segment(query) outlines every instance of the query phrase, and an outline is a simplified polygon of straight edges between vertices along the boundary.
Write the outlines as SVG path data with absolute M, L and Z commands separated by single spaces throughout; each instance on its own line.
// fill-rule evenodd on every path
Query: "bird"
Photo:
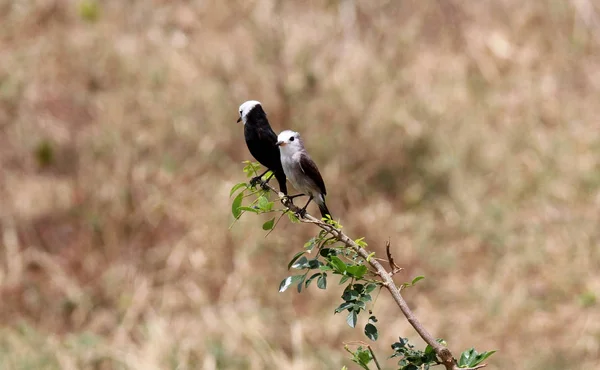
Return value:
M 270 169 L 273 174 L 265 181 L 268 182 L 274 174 L 278 182 L 280 190 L 284 195 L 287 195 L 287 190 L 286 177 L 281 162 L 279 150 L 276 144 L 277 140 L 277 136 L 271 127 L 260 102 L 253 100 L 249 100 L 240 105 L 239 110 L 239 118 L 237 122 L 243 122 L 244 126 L 244 135 L 247 146 L 252 156 L 261 164 L 268 169 L 262 174 L 251 179 L 250 183 L 255 184 L 261 181 L 262 176 Z
M 279 147 L 283 169 L 285 174 L 295 188 L 303 193 L 288 197 L 291 198 L 302 195 L 309 195 L 309 200 L 299 213 L 303 218 L 307 207 L 311 200 L 315 200 L 323 217 L 331 216 L 325 202 L 326 189 L 325 184 L 317 166 L 304 147 L 303 141 L 299 133 L 290 130 L 286 130 L 279 133 L 276 143 Z

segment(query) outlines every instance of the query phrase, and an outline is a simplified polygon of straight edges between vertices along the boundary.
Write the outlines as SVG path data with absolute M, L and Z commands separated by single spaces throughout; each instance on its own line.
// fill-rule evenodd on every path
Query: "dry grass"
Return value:
M 276 286 L 286 274 L 285 264 L 314 229 L 284 222 L 266 239 L 257 217 L 245 217 L 231 230 L 229 187 L 243 178 L 240 162 L 249 158 L 237 119 L 237 105 L 250 98 L 262 100 L 276 131 L 291 127 L 302 133 L 330 188 L 329 205 L 351 236 L 364 236 L 380 255 L 389 236 L 399 263 L 407 269 L 398 282 L 422 273 L 428 278 L 406 296 L 426 326 L 457 352 L 473 345 L 480 350 L 498 349 L 489 369 L 590 369 L 600 367 L 600 227 L 600 7 L 591 0 L 479 1 L 313 1 L 305 3 L 269 1 L 102 1 L 99 14 L 75 1 L 52 0 L 0 1 L 0 246 L 0 369 L 338 369 L 346 362 L 341 342 L 365 338 L 360 331 L 347 328 L 343 317 L 331 315 L 340 289 L 279 294 Z M 390 354 L 389 344 L 401 335 L 417 340 L 388 297 L 380 295 L 374 308 L 381 320 L 382 335 L 375 348 L 383 357 Z

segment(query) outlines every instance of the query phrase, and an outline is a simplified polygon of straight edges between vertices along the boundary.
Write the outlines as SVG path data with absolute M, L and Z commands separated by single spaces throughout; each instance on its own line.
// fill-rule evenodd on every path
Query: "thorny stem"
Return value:
M 301 222 L 314 224 L 329 233 L 336 239 L 355 251 L 359 255 L 367 261 L 376 271 L 375 273 L 383 280 L 382 284 L 390 293 L 395 302 L 411 325 L 423 340 L 433 348 L 442 365 L 448 370 L 474 370 L 482 368 L 487 364 L 482 364 L 472 368 L 459 368 L 455 358 L 450 350 L 436 341 L 434 337 L 426 330 L 414 314 L 402 296 L 399 288 L 394 282 L 392 278 L 394 272 L 388 272 L 376 258 L 369 258 L 369 252 L 361 247 L 339 229 L 305 212 L 304 217 L 300 218 Z M 297 214 L 301 209 L 295 205 L 281 193 L 266 183 L 265 186 L 278 195 L 283 204 L 291 211 Z

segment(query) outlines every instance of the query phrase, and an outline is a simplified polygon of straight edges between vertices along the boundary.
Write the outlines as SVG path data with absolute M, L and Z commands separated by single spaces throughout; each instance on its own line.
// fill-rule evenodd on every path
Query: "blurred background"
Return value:
M 242 1 L 0 0 L 0 369 L 338 369 L 349 363 L 343 343 L 366 339 L 361 330 L 348 328 L 343 315 L 332 315 L 342 292 L 333 279 L 328 290 L 278 293 L 279 282 L 288 275 L 287 262 L 316 230 L 284 219 L 267 238 L 261 226 L 268 216 L 245 215 L 232 229 L 230 186 L 245 180 L 242 161 L 252 159 L 244 144 L 242 124 L 236 124 L 239 104 L 250 99 L 261 100 L 275 131 L 291 128 L 301 133 L 328 186 L 328 205 L 351 237 L 363 237 L 381 257 L 388 239 L 402 272 L 394 277 L 399 284 L 422 274 L 427 278 L 404 293 L 407 301 L 434 336 L 445 338 L 455 355 L 470 347 L 500 351 L 489 360 L 489 369 L 591 369 L 600 367 L 600 3 L 591 0 L 409 1 Z M 394 369 L 390 346 L 400 335 L 422 344 L 386 294 L 380 294 L 372 308 L 379 319 L 380 339 L 372 346 L 386 369 Z

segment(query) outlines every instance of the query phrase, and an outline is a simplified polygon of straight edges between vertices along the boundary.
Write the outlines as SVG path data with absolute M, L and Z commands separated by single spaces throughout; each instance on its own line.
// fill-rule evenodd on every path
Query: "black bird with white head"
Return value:
M 280 191 L 287 195 L 286 177 L 282 167 L 279 149 L 277 145 L 277 136 L 270 125 L 265 112 L 259 101 L 249 100 L 240 105 L 239 110 L 239 118 L 237 122 L 243 122 L 245 140 L 248 148 L 253 157 L 261 164 L 273 173 L 279 184 Z M 257 183 L 267 171 L 251 180 L 251 183 Z
M 314 199 L 318 206 L 322 216 L 331 215 L 325 203 L 326 188 L 322 177 L 315 163 L 309 155 L 304 146 L 299 133 L 289 130 L 285 130 L 279 134 L 277 144 L 279 147 L 281 155 L 281 161 L 285 174 L 295 188 L 310 197 L 308 201 L 301 211 L 302 216 L 305 212 L 310 201 Z M 289 196 L 292 198 L 297 196 Z

